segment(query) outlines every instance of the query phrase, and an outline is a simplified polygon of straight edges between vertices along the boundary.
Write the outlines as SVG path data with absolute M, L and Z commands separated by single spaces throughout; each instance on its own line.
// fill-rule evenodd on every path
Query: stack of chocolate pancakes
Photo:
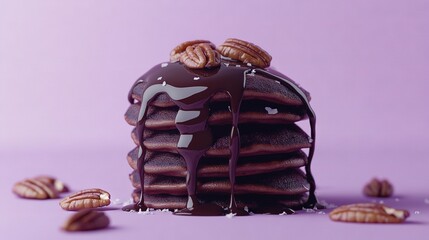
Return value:
M 310 94 L 287 77 L 272 69 L 259 67 L 242 59 L 235 59 L 229 55 L 218 59 L 219 63 L 214 66 L 194 68 L 183 60 L 156 65 L 136 81 L 129 93 L 130 105 L 125 115 L 126 122 L 134 127 L 131 135 L 136 147 L 128 153 L 127 160 L 133 170 L 129 177 L 134 188 L 133 197 L 136 204 L 125 208 L 125 210 L 143 210 L 147 208 L 164 209 L 182 209 L 176 214 L 189 215 L 220 215 L 230 213 L 246 216 L 247 212 L 264 213 L 280 213 L 288 210 L 314 206 L 317 202 L 314 195 L 315 185 L 310 169 L 311 159 L 314 151 L 315 125 L 315 116 L 309 104 Z M 294 123 L 306 119 L 310 119 L 311 131 L 310 136 Z M 207 57 L 212 50 L 215 54 L 222 53 L 221 49 L 216 50 L 211 43 L 202 51 Z M 186 42 L 186 52 L 190 46 L 198 55 L 197 46 L 206 42 Z M 309 149 L 309 156 L 305 153 L 302 149 Z

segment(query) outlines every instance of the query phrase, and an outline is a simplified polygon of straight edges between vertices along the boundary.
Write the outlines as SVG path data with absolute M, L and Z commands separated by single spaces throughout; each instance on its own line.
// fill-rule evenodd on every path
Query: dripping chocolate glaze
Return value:
M 260 74 L 278 82 L 289 89 L 299 97 L 306 109 L 311 129 L 311 146 L 309 151 L 308 162 L 305 167 L 307 178 L 310 185 L 309 197 L 304 207 L 313 208 L 317 203 L 315 195 L 315 182 L 311 172 L 311 161 L 314 154 L 315 142 L 315 127 L 316 117 L 304 92 L 292 81 L 284 76 L 272 73 L 265 70 L 232 64 L 222 64 L 218 67 L 213 69 L 192 70 L 179 63 L 164 63 L 154 67 L 136 81 L 130 91 L 128 98 L 130 103 L 134 103 L 132 96 L 132 91 L 137 84 L 144 83 L 141 107 L 136 127 L 140 144 L 137 164 L 142 188 L 140 199 L 138 203 L 124 207 L 123 210 L 128 211 L 132 210 L 137 211 L 146 209 L 143 196 L 144 190 L 144 162 L 145 152 L 143 134 L 147 111 L 149 103 L 161 93 L 167 93 L 175 104 L 179 107 L 175 122 L 180 133 L 180 137 L 177 145 L 178 151 L 185 160 L 188 172 L 186 182 L 188 193 L 188 200 L 186 208 L 174 213 L 178 215 L 192 215 L 196 216 L 221 215 L 232 213 L 239 215 L 248 215 L 247 211 L 237 206 L 234 193 L 236 174 L 236 167 L 240 149 L 240 137 L 238 122 L 243 93 L 246 85 L 246 74 Z M 209 115 L 209 99 L 217 92 L 225 92 L 229 95 L 232 117 L 232 123 L 230 143 L 229 176 L 231 186 L 230 203 L 228 209 L 224 209 L 217 205 L 208 203 L 199 203 L 196 197 L 197 169 L 199 161 L 213 142 L 211 131 L 207 123 Z M 262 212 L 275 214 L 290 211 L 281 206 L 273 206 L 261 210 Z

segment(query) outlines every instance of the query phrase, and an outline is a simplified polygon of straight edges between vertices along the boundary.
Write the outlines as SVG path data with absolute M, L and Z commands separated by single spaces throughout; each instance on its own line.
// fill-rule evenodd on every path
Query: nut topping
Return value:
M 46 182 L 35 179 L 27 179 L 16 183 L 13 188 L 13 192 L 17 195 L 22 198 L 37 199 L 48 199 L 57 198 L 58 196 L 58 192 L 54 187 L 54 186 Z
M 187 41 L 180 44 L 173 49 L 170 54 L 170 61 L 172 62 L 176 62 L 180 60 L 180 56 L 181 56 L 184 51 L 185 53 L 186 48 L 190 46 L 197 45 L 201 43 L 206 43 L 212 45 L 214 49 L 214 45 L 209 41 L 205 40 L 194 40 L 192 41 Z
M 331 220 L 336 221 L 348 222 L 365 223 L 400 223 L 404 221 L 409 216 L 409 212 L 405 210 L 399 210 L 392 208 L 386 206 L 382 204 L 372 203 L 363 203 L 357 204 L 345 205 L 337 208 L 332 211 L 329 215 Z
M 380 180 L 375 178 L 370 181 L 370 182 L 366 184 L 363 190 L 363 191 L 366 196 L 375 197 L 388 197 L 392 196 L 393 192 L 393 187 L 389 181 L 385 180 Z
M 188 67 L 194 69 L 198 69 L 215 67 L 220 65 L 220 56 L 218 52 L 214 49 L 214 45 L 206 43 L 200 43 L 200 44 L 189 46 L 185 50 L 180 57 L 180 62 L 181 62 Z
M 221 45 L 216 48 L 220 53 L 223 56 L 246 63 L 249 63 L 253 65 L 258 67 L 263 68 L 269 67 L 271 62 L 272 58 L 267 52 L 258 46 L 254 44 L 241 40 L 233 38 L 229 38 Z
M 95 230 L 104 228 L 108 227 L 110 221 L 106 214 L 105 213 L 87 209 L 84 210 L 78 211 L 78 212 L 74 214 L 64 223 L 63 228 L 64 230 L 69 231 L 82 231 Z
M 110 204 L 110 195 L 108 192 L 101 189 L 95 189 L 91 189 L 83 190 L 79 192 L 73 194 L 65 198 L 60 202 L 60 206 L 65 210 L 74 211 L 84 209 L 88 209 L 101 207 L 106 206 Z

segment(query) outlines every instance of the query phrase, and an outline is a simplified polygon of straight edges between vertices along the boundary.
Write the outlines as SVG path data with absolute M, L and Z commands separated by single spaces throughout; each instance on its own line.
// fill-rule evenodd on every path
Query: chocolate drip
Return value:
M 158 65 L 145 74 L 135 85 L 141 83 L 145 84 L 143 92 L 141 107 L 137 124 L 137 131 L 140 139 L 139 154 L 137 163 L 142 187 L 144 184 L 144 175 L 143 160 L 145 154 L 143 132 L 148 106 L 151 100 L 159 94 L 164 92 L 168 94 L 173 101 L 180 109 L 175 120 L 177 128 L 181 134 L 177 145 L 179 154 L 184 158 L 187 166 L 187 182 L 188 197 L 187 208 L 178 211 L 176 215 L 225 215 L 224 209 L 217 205 L 198 202 L 196 198 L 196 188 L 197 178 L 196 173 L 199 161 L 213 142 L 211 132 L 207 123 L 209 111 L 208 103 L 212 95 L 221 91 L 226 92 L 230 97 L 230 102 L 233 119 L 230 150 L 231 151 L 230 166 L 231 195 L 230 212 L 243 215 L 245 211 L 240 209 L 236 206 L 234 194 L 235 172 L 239 153 L 240 145 L 238 126 L 238 119 L 245 83 L 246 73 L 250 70 L 244 67 L 229 68 L 225 66 L 205 71 L 203 75 L 196 71 L 191 71 L 178 63 L 173 63 L 165 67 Z M 145 210 L 143 195 L 143 188 L 139 203 L 129 207 L 125 207 L 124 210 Z M 229 81 L 232 79 L 241 79 L 241 81 Z M 130 94 L 128 100 L 133 101 Z
M 267 71 L 260 69 L 255 70 L 256 73 L 260 72 L 263 75 L 269 76 L 271 78 L 280 82 L 284 86 L 288 88 L 298 95 L 298 96 L 306 108 L 307 114 L 309 119 L 311 131 L 310 140 L 311 146 L 309 150 L 308 158 L 308 162 L 305 167 L 307 180 L 310 185 L 309 193 L 309 197 L 307 201 L 304 205 L 305 208 L 313 208 L 315 207 L 320 208 L 324 207 L 318 204 L 317 199 L 315 195 L 315 191 L 316 187 L 314 178 L 311 171 L 311 164 L 315 149 L 316 131 L 316 116 L 304 92 L 291 80 L 285 77 L 281 77 Z
M 191 70 L 178 63 L 170 63 L 155 66 L 138 80 L 132 87 L 128 96 L 130 103 L 134 103 L 131 92 L 138 83 L 144 85 L 140 111 L 136 127 L 140 144 L 137 164 L 142 188 L 139 202 L 133 205 L 126 206 L 122 210 L 131 211 L 147 210 L 144 204 L 144 165 L 145 151 L 143 133 L 149 103 L 158 95 L 166 92 L 179 109 L 175 122 L 176 126 L 180 133 L 180 137 L 177 144 L 178 152 L 185 160 L 187 168 L 186 182 L 188 194 L 188 200 L 186 208 L 178 211 L 175 215 L 223 215 L 227 213 L 232 213 L 238 215 L 248 215 L 247 211 L 237 206 L 235 199 L 235 191 L 236 167 L 240 149 L 240 135 L 238 125 L 239 113 L 246 82 L 246 75 L 252 71 L 252 73 L 260 73 L 278 81 L 298 95 L 306 108 L 311 127 L 311 138 L 312 142 L 306 167 L 307 179 L 310 184 L 310 196 L 305 206 L 312 207 L 318 202 L 314 194 L 315 186 L 310 167 L 315 145 L 315 115 L 304 92 L 294 83 L 288 79 L 280 77 L 261 69 L 252 69 L 247 67 L 223 65 L 215 69 Z M 198 202 L 196 195 L 197 171 L 198 163 L 213 142 L 211 131 L 207 122 L 209 114 L 209 100 L 216 92 L 226 92 L 230 97 L 230 108 L 233 120 L 232 125 L 230 143 L 229 176 L 231 186 L 230 203 L 227 212 L 218 205 Z M 280 213 L 286 210 L 283 206 L 268 209 L 268 213 Z

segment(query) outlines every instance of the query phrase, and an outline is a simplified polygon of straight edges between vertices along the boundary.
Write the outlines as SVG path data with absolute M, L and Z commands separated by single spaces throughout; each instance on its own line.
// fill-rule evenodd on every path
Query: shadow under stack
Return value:
M 269 68 L 263 69 L 238 61 L 222 58 L 219 65 L 215 68 L 191 69 L 181 62 L 164 63 L 157 65 L 136 81 L 129 94 L 130 105 L 125 115 L 126 122 L 135 128 L 144 113 L 145 118 L 139 132 L 134 128 L 131 135 L 136 147 L 128 153 L 127 160 L 133 170 L 129 176 L 134 189 L 133 198 L 136 203 L 140 201 L 141 193 L 141 181 L 138 167 L 139 147 L 144 159 L 144 206 L 157 209 L 183 209 L 189 206 L 188 194 L 190 178 L 187 183 L 188 166 L 180 150 L 185 134 L 183 128 L 178 129 L 178 122 L 190 122 L 204 115 L 204 133 L 209 135 L 207 148 L 203 150 L 196 172 L 196 198 L 203 203 L 211 202 L 226 208 L 231 204 L 231 159 L 234 131 L 238 134 L 239 146 L 237 163 L 235 170 L 234 194 L 238 207 L 257 213 L 280 213 L 289 209 L 300 209 L 304 207 L 312 207 L 317 203 L 314 195 L 315 185 L 311 175 L 309 159 L 303 149 L 314 151 L 314 140 L 295 123 L 309 118 L 309 113 L 314 114 L 308 103 L 310 94 L 280 73 Z M 203 105 L 207 112 L 187 110 L 189 95 L 183 97 L 178 89 L 188 83 L 187 88 L 204 86 L 208 89 L 217 88 L 197 99 L 208 99 Z M 234 130 L 233 120 L 234 114 L 233 100 L 234 90 L 223 91 L 224 87 L 236 82 L 240 84 L 242 89 L 238 103 L 238 128 Z M 144 99 L 151 88 L 159 88 L 149 101 Z M 196 138 L 195 133 L 190 141 L 206 141 Z M 147 105 L 143 112 L 142 101 Z M 201 91 L 194 94 L 201 95 Z

